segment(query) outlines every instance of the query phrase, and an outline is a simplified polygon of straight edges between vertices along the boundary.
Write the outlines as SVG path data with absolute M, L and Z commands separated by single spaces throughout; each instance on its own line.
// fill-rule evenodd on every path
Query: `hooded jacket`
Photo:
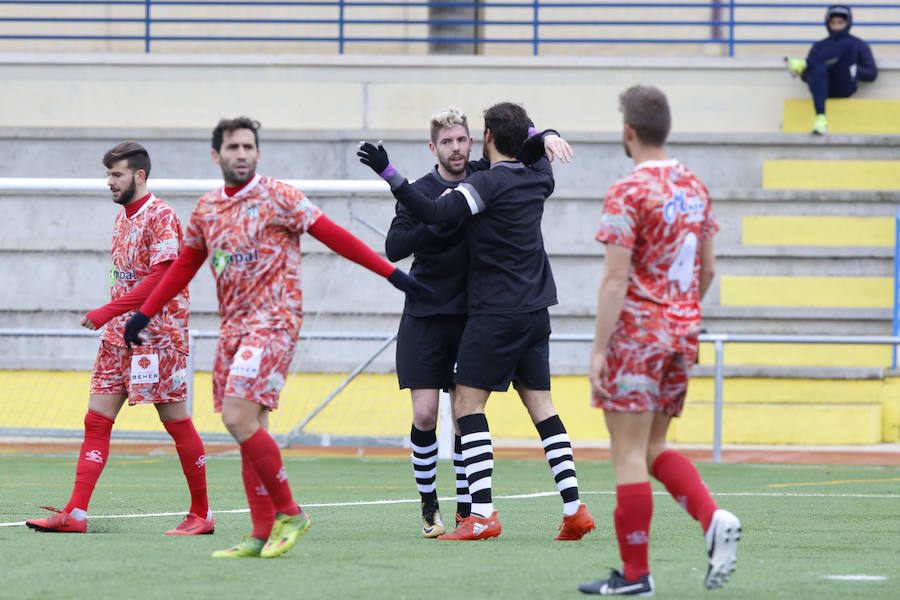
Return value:
M 851 73 L 854 80 L 873 81 L 877 78 L 877 68 L 871 51 L 868 44 L 861 39 L 850 34 L 852 23 L 852 12 L 849 6 L 843 5 L 832 5 L 827 10 L 825 16 L 825 26 L 829 36 L 812 45 L 807 58 L 807 63 L 824 63 L 828 65 L 846 59 L 844 54 L 848 52 L 855 54 L 849 61 L 851 65 Z M 829 22 L 833 16 L 840 16 L 845 18 L 848 23 L 842 31 L 832 32 L 828 27 Z

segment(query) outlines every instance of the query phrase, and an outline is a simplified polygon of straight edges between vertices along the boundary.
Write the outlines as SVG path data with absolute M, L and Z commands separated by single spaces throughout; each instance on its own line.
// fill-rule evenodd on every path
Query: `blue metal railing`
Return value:
M 530 45 L 535 56 L 543 45 L 668 44 L 724 45 L 732 57 L 738 45 L 806 45 L 824 36 L 822 16 L 828 2 L 747 2 L 736 0 L 709 0 L 701 2 L 555 2 L 551 0 L 495 1 L 411 0 L 407 2 L 384 0 L 91 0 L 79 2 L 67 0 L 0 0 L 0 9 L 7 7 L 44 7 L 48 13 L 62 7 L 101 8 L 135 12 L 130 16 L 65 16 L 37 14 L 14 16 L 0 12 L 0 40 L 47 40 L 128 41 L 143 42 L 144 52 L 150 53 L 153 42 L 334 42 L 338 53 L 344 54 L 348 44 L 372 43 L 441 44 L 509 44 Z M 900 2 L 853 3 L 856 12 L 875 9 L 883 11 L 876 20 L 855 19 L 855 29 L 875 27 L 891 32 L 883 38 L 865 39 L 872 45 L 900 45 Z M 413 8 L 470 9 L 477 15 L 471 18 L 373 18 L 381 8 Z M 464 26 L 473 28 L 470 35 L 386 35 L 383 28 L 393 26 Z M 229 11 L 255 10 L 325 10 L 324 16 L 276 17 L 220 16 Z M 218 26 L 225 32 L 220 35 L 187 34 L 174 35 L 159 31 L 171 25 Z M 803 39 L 767 37 L 764 32 L 786 27 L 817 28 Z M 673 28 L 709 27 L 709 36 L 669 37 Z M 591 27 L 616 28 L 616 38 L 598 33 L 590 37 L 578 32 Z M 601 16 L 617 9 L 629 9 L 634 18 L 588 18 L 588 14 Z M 684 19 L 659 19 L 659 10 L 692 11 Z M 278 34 L 248 35 L 248 27 L 277 26 Z M 73 25 L 101 25 L 108 31 L 77 33 L 71 31 Z M 758 13 L 764 10 L 775 17 L 771 20 L 738 18 L 738 14 Z M 60 29 L 49 33 L 27 31 L 27 25 L 48 24 Z M 552 18 L 561 11 L 579 10 L 580 19 Z M 549 35 L 547 30 L 572 30 L 572 35 Z M 709 18 L 696 18 L 697 9 L 709 9 Z M 373 33 L 355 35 L 347 29 L 370 29 Z M 284 33 L 303 26 L 313 26 L 294 35 Z M 486 37 L 478 30 L 489 26 L 494 35 Z M 364 19 L 347 15 L 366 11 Z M 641 35 L 632 38 L 621 32 L 637 32 Z M 12 31 L 11 25 L 23 26 L 26 30 Z M 209 16 L 195 14 L 207 9 L 213 14 Z M 133 28 L 142 23 L 142 34 Z M 161 8 L 166 16 L 154 16 Z M 530 34 L 519 34 L 526 27 Z

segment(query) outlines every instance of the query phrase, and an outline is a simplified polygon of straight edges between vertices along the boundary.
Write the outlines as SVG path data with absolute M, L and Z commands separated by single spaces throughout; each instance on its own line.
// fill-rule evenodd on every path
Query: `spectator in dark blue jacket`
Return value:
M 788 67 L 794 76 L 799 76 L 806 82 L 812 94 L 816 115 L 812 133 L 821 135 L 827 133 L 827 120 L 825 114 L 825 98 L 848 98 L 856 92 L 858 81 L 875 81 L 877 74 L 877 68 L 871 50 L 866 42 L 850 34 L 852 23 L 852 12 L 848 5 L 833 5 L 826 10 L 825 23 L 829 33 L 828 37 L 814 44 L 810 50 L 806 59 L 785 57 Z

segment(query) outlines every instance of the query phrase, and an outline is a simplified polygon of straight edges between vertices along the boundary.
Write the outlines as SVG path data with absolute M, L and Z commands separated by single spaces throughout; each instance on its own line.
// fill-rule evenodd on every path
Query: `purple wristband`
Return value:
M 536 127 L 535 127 L 533 126 L 528 128 L 528 137 L 530 137 L 540 132 L 538 131 Z
M 394 166 L 390 162 L 387 167 L 379 174 L 382 178 L 386 180 L 390 180 L 397 172 Z

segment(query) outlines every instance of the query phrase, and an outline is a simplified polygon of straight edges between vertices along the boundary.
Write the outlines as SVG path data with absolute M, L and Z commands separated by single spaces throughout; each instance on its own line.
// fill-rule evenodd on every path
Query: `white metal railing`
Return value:
M 726 343 L 772 343 L 787 344 L 800 343 L 823 344 L 878 345 L 900 345 L 900 336 L 846 336 L 798 335 L 711 334 L 700 334 L 699 341 L 705 343 L 713 343 L 715 349 L 714 372 L 714 400 L 713 461 L 719 463 L 722 458 L 722 425 L 723 405 L 724 349 Z M 283 444 L 288 445 L 317 414 L 396 339 L 396 333 L 340 333 L 300 333 L 300 339 L 317 340 L 359 340 L 382 341 L 381 346 L 361 363 L 336 389 L 299 424 L 286 435 Z M 82 330 L 42 329 L 0 329 L 0 337 L 86 337 L 97 336 L 98 332 Z M 190 330 L 189 334 L 191 351 L 188 361 L 188 408 L 192 415 L 194 365 L 193 360 L 196 339 L 216 339 L 219 332 Z M 572 342 L 589 343 L 593 341 L 593 334 L 552 334 L 549 339 L 553 342 Z
M 0 177 L 0 191 L 87 191 L 108 192 L 109 189 L 104 178 L 48 178 Z M 306 192 L 386 193 L 390 193 L 389 185 L 383 180 L 375 178 L 369 180 L 281 180 Z M 167 192 L 176 191 L 204 193 L 222 186 L 222 179 L 200 179 L 154 178 L 149 187 L 155 192 Z

